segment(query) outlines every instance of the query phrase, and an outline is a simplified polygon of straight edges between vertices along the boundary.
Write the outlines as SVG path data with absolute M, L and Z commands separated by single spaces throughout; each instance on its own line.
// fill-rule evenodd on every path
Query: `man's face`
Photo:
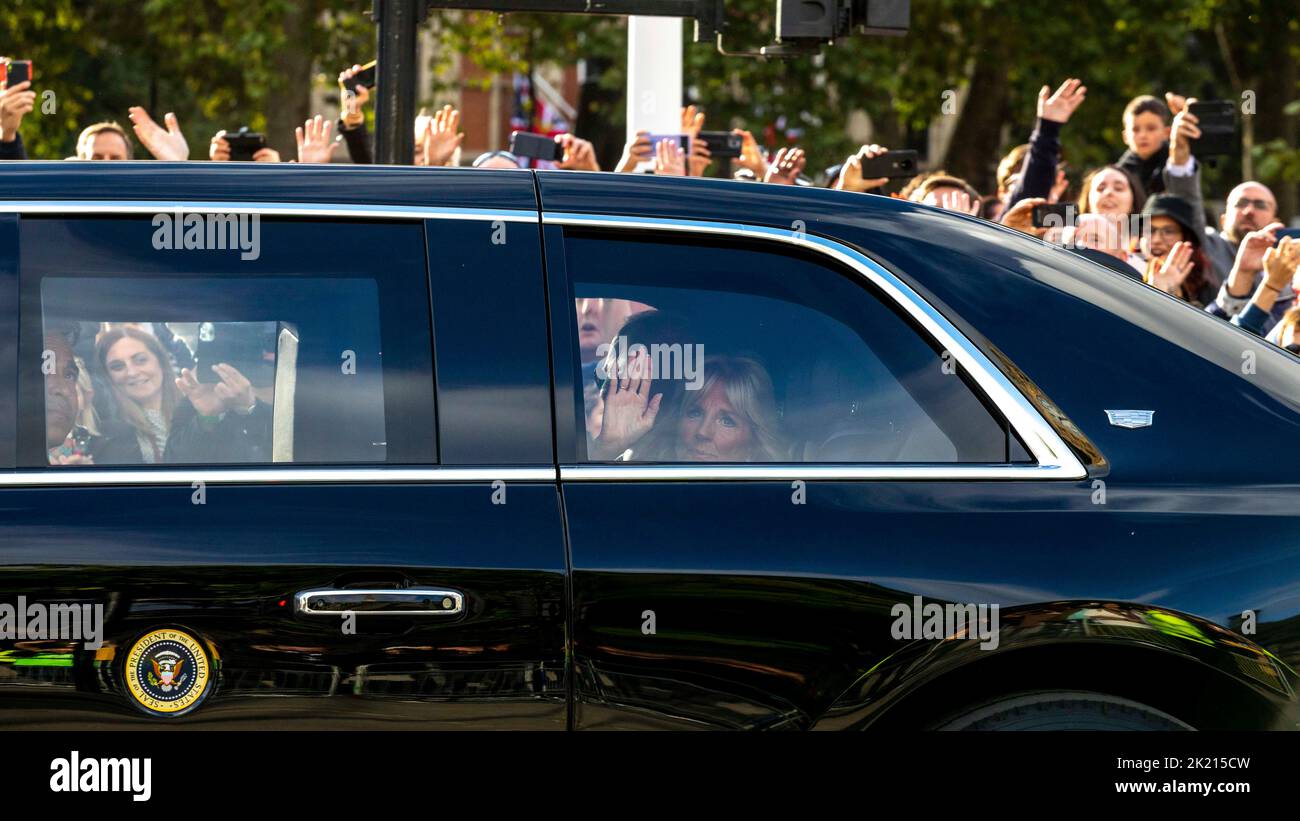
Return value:
M 644 303 L 621 299 L 580 298 L 576 302 L 577 322 L 582 362 L 586 364 L 595 360 L 599 346 L 603 343 L 612 342 L 614 335 L 632 315 L 653 309 Z
M 1143 112 L 1133 116 L 1125 116 L 1124 121 L 1124 141 L 1129 148 L 1144 159 L 1156 152 L 1169 137 L 1170 129 L 1163 121 L 1160 116 L 1152 112 Z
M 89 147 L 89 156 L 83 156 L 82 159 L 93 160 L 125 160 L 130 159 L 126 143 L 120 135 L 112 131 L 101 131 L 95 135 Z
M 1240 243 L 1247 233 L 1264 227 L 1276 219 L 1276 201 L 1271 191 L 1265 186 L 1255 183 L 1247 183 L 1238 186 L 1231 192 L 1227 200 L 1225 211 L 1221 219 L 1225 234 L 1232 243 Z
M 62 336 L 52 335 L 45 338 L 45 350 L 54 354 L 53 373 L 45 373 L 45 395 L 47 447 L 52 448 L 61 444 L 73 428 L 80 410 L 77 386 L 79 372 L 71 347 Z M 48 352 L 42 361 L 48 361 Z

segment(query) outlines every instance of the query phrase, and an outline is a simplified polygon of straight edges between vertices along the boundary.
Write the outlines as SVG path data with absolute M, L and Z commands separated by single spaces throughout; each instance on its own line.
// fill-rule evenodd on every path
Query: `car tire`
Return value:
M 1195 728 L 1169 714 L 1131 700 L 1093 692 L 1060 690 L 1023 693 L 998 698 L 944 720 L 933 728 L 941 730 L 1012 731 L 1050 731 L 1073 730 L 1112 731 L 1187 731 Z

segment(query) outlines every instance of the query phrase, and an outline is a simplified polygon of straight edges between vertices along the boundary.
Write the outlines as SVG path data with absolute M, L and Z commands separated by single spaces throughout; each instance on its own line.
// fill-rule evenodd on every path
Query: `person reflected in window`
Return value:
M 61 333 L 47 333 L 44 338 L 45 353 L 52 361 L 52 367 L 47 369 L 44 380 L 45 384 L 46 443 L 49 465 L 95 465 L 95 451 L 102 440 L 78 422 L 84 410 L 90 403 L 83 404 L 79 381 L 82 376 L 69 339 Z
M 119 327 L 102 334 L 96 344 L 96 360 L 106 376 L 119 424 L 115 431 L 105 431 L 106 441 L 97 454 L 98 464 L 235 463 L 267 460 L 260 443 L 268 439 L 270 409 L 256 399 L 250 382 L 238 370 L 222 362 L 211 367 L 218 382 L 200 382 L 193 370 L 183 369 L 178 379 L 163 346 L 155 336 L 133 328 Z

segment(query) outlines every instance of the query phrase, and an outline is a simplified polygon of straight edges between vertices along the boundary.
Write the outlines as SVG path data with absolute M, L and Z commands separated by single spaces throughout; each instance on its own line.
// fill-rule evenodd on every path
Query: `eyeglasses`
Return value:
M 1240 198 L 1233 204 L 1233 208 L 1240 210 L 1249 206 L 1259 210 L 1265 211 L 1273 209 L 1273 204 L 1268 201 L 1262 199 Z
M 1151 230 L 1152 235 L 1179 240 L 1182 238 L 1182 230 L 1180 226 L 1176 226 L 1153 227 Z

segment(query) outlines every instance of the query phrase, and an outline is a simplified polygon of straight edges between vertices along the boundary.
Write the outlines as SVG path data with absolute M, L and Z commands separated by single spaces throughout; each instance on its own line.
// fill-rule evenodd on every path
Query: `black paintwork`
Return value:
M 1297 541 L 1300 369 L 1292 356 L 1117 274 L 1012 232 L 940 211 L 873 196 L 739 183 L 570 173 L 188 165 L 11 163 L 0 169 L 9 199 L 114 199 L 404 204 L 596 213 L 803 227 L 855 247 L 890 268 L 945 314 L 1042 408 L 1090 470 L 1084 481 L 808 482 L 806 506 L 790 505 L 790 482 L 511 483 L 507 505 L 492 505 L 489 484 L 210 487 L 208 506 L 189 506 L 189 487 L 0 489 L 0 592 L 82 597 L 111 602 L 110 639 L 117 647 L 156 624 L 189 626 L 221 653 L 219 689 L 179 726 L 841 728 L 927 726 L 951 711 L 990 696 L 1044 687 L 1098 690 L 1146 702 L 1201 727 L 1294 727 L 1294 666 L 1300 662 L 1300 546 Z M 491 223 L 467 220 L 461 232 L 427 223 L 440 451 L 445 465 L 552 464 L 575 459 L 573 313 L 560 226 L 508 225 L 514 247 L 483 241 Z M 0 723 L 33 727 L 92 727 L 148 723 L 119 697 L 112 667 L 64 646 L 16 648 L 8 641 L 0 649 L 74 659 L 71 667 L 0 664 Z M 350 637 L 282 614 L 277 601 L 299 589 L 350 582 L 447 584 L 467 592 L 469 613 L 451 625 L 392 625 Z M 973 641 L 905 642 L 890 637 L 891 607 L 919 595 L 934 601 L 999 603 L 1003 608 L 999 649 L 980 652 Z M 0 377 L 14 385 L 15 245 L 1 243 Z M 1156 409 L 1154 426 L 1130 431 L 1107 424 L 1105 408 Z M 13 439 L 13 392 L 0 392 L 0 467 Z M 1239 633 L 1244 610 L 1258 613 L 1258 633 Z M 16 235 L 15 218 L 0 215 L 0 237 Z M 644 611 L 656 612 L 656 634 L 642 633 Z M 1094 504 L 1098 481 L 1105 482 L 1106 504 Z

